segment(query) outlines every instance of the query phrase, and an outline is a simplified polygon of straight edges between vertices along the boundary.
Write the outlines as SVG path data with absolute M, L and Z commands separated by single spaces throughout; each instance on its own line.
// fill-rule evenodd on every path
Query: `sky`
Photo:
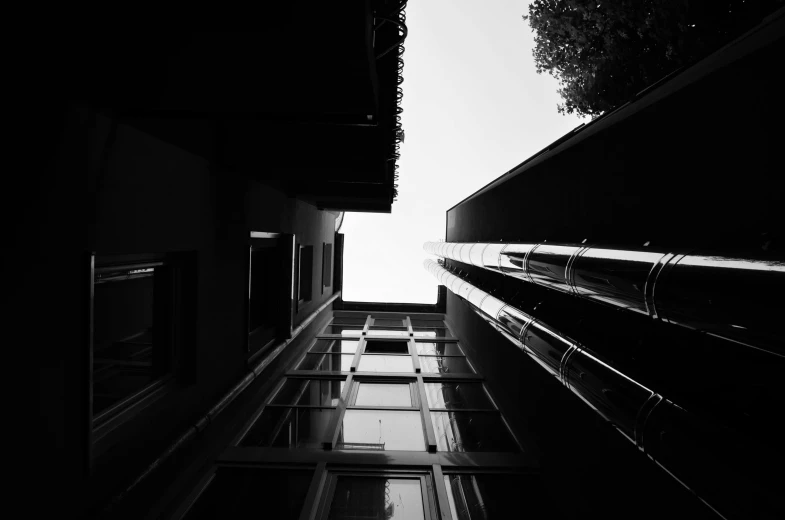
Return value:
M 406 9 L 408 33 L 404 51 L 402 118 L 405 140 L 400 149 L 398 195 L 391 214 L 347 213 L 341 230 L 345 237 L 343 301 L 365 302 L 436 303 L 438 282 L 422 266 L 424 258 L 434 258 L 422 249 L 423 242 L 444 240 L 447 210 L 587 120 L 558 114 L 558 82 L 549 75 L 536 73 L 532 52 L 534 37 L 528 23 L 521 18 L 527 11 L 528 1 L 500 0 L 481 2 L 474 0 L 417 0 L 409 3 Z

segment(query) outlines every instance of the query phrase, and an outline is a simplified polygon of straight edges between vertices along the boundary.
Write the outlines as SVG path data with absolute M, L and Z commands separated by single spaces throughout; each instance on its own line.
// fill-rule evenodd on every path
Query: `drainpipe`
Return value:
M 216 418 L 225 409 L 279 356 L 289 344 L 293 342 L 302 331 L 315 320 L 318 315 L 332 304 L 335 300 L 341 296 L 341 291 L 337 291 L 331 297 L 293 329 L 291 338 L 283 340 L 274 347 L 265 358 L 258 362 L 253 368 L 249 368 L 249 373 L 234 386 L 203 416 L 187 430 L 154 461 L 123 491 L 114 497 L 104 509 L 103 513 L 109 512 L 142 482 L 173 455 L 195 438 L 198 434 L 206 429 Z
M 768 462 L 758 460 L 750 462 L 747 441 L 716 419 L 696 415 L 615 369 L 583 345 L 533 316 L 503 302 L 450 272 L 432 260 L 425 260 L 424 267 L 453 293 L 468 303 L 470 308 L 612 425 L 642 452 L 724 519 L 757 518 L 761 510 L 772 512 L 771 518 L 784 517 L 785 511 L 777 498 L 755 480 L 779 470 L 772 461 L 770 470 L 757 472 L 738 468 Z
M 648 316 L 652 319 L 685 327 L 785 358 L 785 346 L 779 316 L 783 311 L 781 296 L 785 291 L 785 259 L 764 256 L 740 258 L 705 252 L 681 253 L 653 248 L 629 249 L 587 246 L 582 244 L 518 243 L 472 243 L 426 242 L 423 248 L 431 254 L 461 262 L 596 302 Z

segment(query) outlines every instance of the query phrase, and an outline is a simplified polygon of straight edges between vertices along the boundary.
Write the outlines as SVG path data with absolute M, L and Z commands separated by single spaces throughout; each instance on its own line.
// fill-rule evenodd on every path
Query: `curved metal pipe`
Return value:
M 467 301 L 475 312 L 598 413 L 644 453 L 723 518 L 750 518 L 751 508 L 781 510 L 782 506 L 751 480 L 759 474 L 752 471 L 742 472 L 739 467 L 745 468 L 744 463 L 729 462 L 735 454 L 746 456 L 747 444 L 737 434 L 715 420 L 700 417 L 686 410 L 617 370 L 581 344 L 532 316 L 499 300 L 448 271 L 432 260 L 425 260 L 424 267 L 456 295 Z M 474 250 L 444 245 L 466 255 Z
M 779 301 L 785 290 L 785 260 L 767 257 L 741 258 L 698 252 L 688 254 L 656 249 L 630 249 L 542 243 L 469 243 L 427 242 L 423 248 L 431 254 L 465 263 L 562 292 L 648 316 L 654 319 L 700 331 L 780 356 L 785 358 L 785 340 L 778 320 L 784 306 Z

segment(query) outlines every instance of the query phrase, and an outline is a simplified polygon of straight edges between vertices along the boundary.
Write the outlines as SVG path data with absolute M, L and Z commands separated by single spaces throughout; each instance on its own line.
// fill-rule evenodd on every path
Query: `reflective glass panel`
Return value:
M 356 406 L 398 406 L 407 407 L 412 406 L 411 392 L 410 385 L 406 383 L 393 384 L 377 383 L 370 383 L 360 382 L 355 403 Z
M 414 327 L 414 337 L 421 337 L 444 338 L 449 338 L 453 337 L 449 330 L 445 328 L 432 328 Z
M 196 520 L 222 518 L 245 518 L 248 511 L 256 510 L 260 503 L 264 503 L 265 514 L 272 518 L 284 520 L 297 520 L 305 500 L 313 474 L 311 470 L 220 467 L 213 479 L 184 517 L 185 520 Z
M 430 383 L 426 382 L 424 385 L 429 407 L 434 408 L 459 409 L 494 409 L 494 408 L 481 383 L 448 382 Z
M 384 329 L 370 329 L 367 333 L 368 336 L 393 336 L 408 337 L 409 335 L 408 329 L 406 330 Z
M 349 372 L 355 355 L 342 354 L 306 354 L 297 369 L 302 370 L 333 371 L 340 371 Z
M 420 356 L 419 359 L 422 373 L 474 373 L 466 359 L 462 357 L 448 357 L 426 356 Z
M 359 342 L 358 340 L 328 340 L 322 339 L 316 341 L 309 351 L 312 352 L 319 352 L 342 353 L 347 354 L 356 352 Z
M 425 449 L 425 444 L 420 411 L 374 410 L 367 410 L 347 409 L 344 415 L 341 434 L 337 448 L 342 449 L 389 450 L 398 450 L 421 451 Z
M 342 325 L 363 326 L 366 322 L 366 317 L 359 317 L 355 318 L 349 317 L 335 317 L 331 324 L 334 325 Z
M 358 366 L 357 370 L 361 372 L 414 372 L 411 356 L 397 356 L 375 355 L 362 355 Z
M 377 327 L 405 327 L 403 320 L 397 319 L 375 319 L 373 325 Z
M 346 326 L 328 325 L 321 334 L 339 335 L 352 337 L 361 335 L 363 327 L 359 326 Z
M 394 354 L 409 354 L 408 343 L 403 341 L 366 340 L 365 353 Z
M 457 343 L 447 342 L 416 342 L 416 348 L 419 355 L 445 355 L 449 356 L 456 355 L 460 356 L 464 354 L 460 349 Z
M 548 498 L 547 492 L 540 478 L 535 475 L 491 474 L 470 475 L 466 474 L 444 475 L 444 480 L 447 490 L 449 506 L 452 512 L 453 520 L 496 519 L 510 518 L 510 512 L 520 510 L 522 497 L 521 493 L 525 490 L 527 518 L 554 518 L 558 516 Z
M 275 404 L 302 405 L 319 406 L 337 406 L 345 381 L 341 380 L 313 379 L 305 379 L 289 378 L 285 382 L 281 389 L 276 395 L 270 403 Z
M 431 418 L 437 442 L 438 451 L 463 452 L 515 452 L 520 451 L 498 413 L 448 412 L 431 412 Z
M 416 319 L 412 318 L 411 321 L 413 327 L 444 327 L 444 324 L 442 320 L 430 320 Z
M 360 519 L 377 520 L 424 520 L 422 491 L 419 479 L 390 478 L 385 477 L 339 476 L 337 482 L 330 509 L 329 520 L 356 520 Z
M 329 423 L 333 416 L 335 409 L 303 408 L 275 407 L 267 407 L 240 443 L 241 446 L 279 447 L 288 448 L 323 448 L 323 442 L 327 439 Z

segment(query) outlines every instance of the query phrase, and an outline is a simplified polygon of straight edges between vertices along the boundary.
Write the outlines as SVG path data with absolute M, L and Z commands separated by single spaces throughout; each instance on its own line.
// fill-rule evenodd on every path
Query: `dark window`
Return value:
M 252 246 L 250 254 L 249 287 L 249 332 L 248 351 L 253 353 L 263 348 L 276 338 L 276 324 L 281 300 L 280 296 L 281 265 L 280 252 L 275 246 L 275 241 L 270 239 L 270 246 Z
M 304 408 L 267 406 L 240 443 L 243 446 L 278 447 L 285 448 L 322 448 L 324 443 L 327 439 L 329 426 L 333 417 L 335 409 L 331 408 Z
M 345 380 L 329 379 L 309 379 L 289 378 L 285 382 L 274 398 L 272 399 L 271 404 L 306 406 L 337 406 L 339 400 L 345 383 Z
M 322 287 L 328 287 L 332 285 L 332 255 L 333 257 L 332 248 L 333 248 L 332 244 L 325 243 L 323 246 L 322 269 Z
M 192 520 L 222 518 L 242 518 L 247 516 L 249 511 L 256 511 L 262 503 L 265 517 L 283 520 L 294 520 L 298 519 L 309 488 L 313 471 L 308 470 L 251 468 L 219 468 L 214 478 L 185 516 L 185 520 Z
M 153 393 L 173 378 L 179 343 L 183 341 L 185 307 L 188 303 L 182 294 L 187 282 L 183 280 L 185 265 L 176 255 L 136 255 L 107 257 L 99 255 L 95 257 L 93 282 L 92 403 L 93 425 L 99 426 Z
M 298 302 L 303 303 L 312 299 L 313 271 L 313 246 L 301 246 L 299 247 L 298 260 Z
M 451 474 L 444 476 L 452 516 L 454 520 L 469 520 L 477 518 L 497 519 L 511 517 L 511 512 L 521 510 L 521 503 L 525 500 L 527 517 L 537 518 L 554 517 L 553 502 L 549 502 L 547 493 L 540 477 L 535 475 L 495 474 L 481 474 L 477 475 L 461 474 Z
M 431 412 L 431 419 L 436 437 L 438 450 L 453 452 L 518 452 L 519 449 L 505 425 L 499 413 L 490 412 Z
M 408 346 L 408 342 L 398 341 L 366 340 L 365 353 L 392 354 L 409 354 Z

